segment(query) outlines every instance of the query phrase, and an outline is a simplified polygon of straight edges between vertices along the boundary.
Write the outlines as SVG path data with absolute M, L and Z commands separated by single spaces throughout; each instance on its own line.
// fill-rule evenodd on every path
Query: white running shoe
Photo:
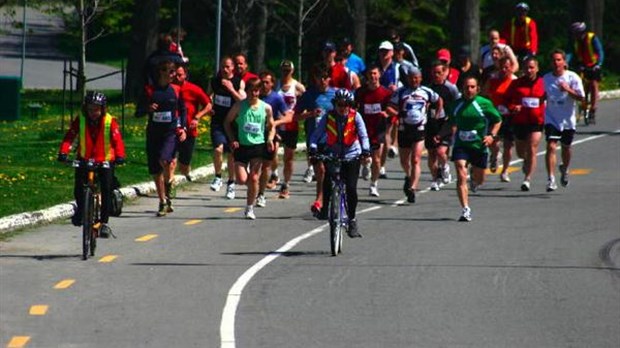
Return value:
M 221 189 L 222 183 L 222 179 L 219 177 L 215 177 L 212 182 L 210 186 L 211 190 L 217 192 Z
M 227 188 L 225 197 L 230 200 L 235 199 L 236 194 L 235 193 L 235 183 L 232 183 L 227 185 Z
M 508 173 L 502 173 L 500 176 L 501 183 L 502 182 L 507 183 L 511 181 L 510 177 L 509 177 Z
M 244 215 L 246 219 L 255 220 L 256 218 L 253 207 L 251 206 L 247 206 L 245 210 Z
M 398 151 L 397 147 L 393 146 L 390 146 L 388 150 L 387 156 L 390 158 L 394 158 L 398 155 Z
M 387 177 L 386 171 L 385 167 L 382 166 L 380 169 L 379 174 L 379 178 L 384 179 L 388 178 Z
M 528 180 L 524 180 L 521 186 L 521 191 L 530 191 L 530 181 Z
M 462 210 L 462 214 L 459 219 L 459 221 L 465 222 L 469 222 L 472 221 L 471 210 L 469 207 L 464 207 Z
M 361 176 L 363 179 L 364 180 L 368 181 L 370 179 L 371 173 L 370 168 L 370 164 L 364 164 L 366 165 L 362 165 Z
M 369 188 L 369 195 L 375 197 L 379 197 L 379 194 L 378 189 L 376 185 L 371 185 Z
M 555 182 L 555 178 L 549 178 L 546 190 L 547 192 L 551 192 L 557 190 L 557 183 Z
M 443 167 L 441 177 L 442 175 L 442 180 L 443 184 L 448 184 L 452 181 L 452 177 L 450 172 L 450 168 L 448 164 L 446 163 Z
M 264 194 L 259 194 L 256 200 L 256 206 L 258 207 L 262 207 L 262 208 L 266 207 L 266 199 Z
M 302 180 L 306 183 L 308 183 L 312 182 L 314 175 L 315 175 L 313 167 L 311 166 L 306 170 Z
M 440 189 L 440 184 L 439 186 L 438 181 L 441 179 L 437 179 L 437 180 L 432 182 L 430 186 L 430 190 L 433 191 L 439 191 Z

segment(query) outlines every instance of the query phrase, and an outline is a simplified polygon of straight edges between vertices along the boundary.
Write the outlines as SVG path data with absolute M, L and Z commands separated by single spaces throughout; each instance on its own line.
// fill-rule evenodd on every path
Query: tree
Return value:
M 603 37 L 603 32 L 604 28 L 603 25 L 604 21 L 603 21 L 605 9 L 605 0 L 590 0 L 585 2 L 586 10 L 586 22 L 589 28 L 599 37 Z

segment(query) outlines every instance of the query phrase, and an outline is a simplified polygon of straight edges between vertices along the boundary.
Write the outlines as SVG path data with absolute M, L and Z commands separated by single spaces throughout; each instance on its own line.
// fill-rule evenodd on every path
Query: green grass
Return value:
M 61 93 L 57 91 L 25 91 L 22 96 L 22 117 L 15 121 L 0 121 L 0 197 L 2 201 L 0 208 L 0 217 L 23 212 L 41 209 L 72 200 L 74 168 L 55 162 L 60 143 L 68 127 L 69 117 L 65 115 L 64 132 L 61 128 L 62 110 Z M 145 151 L 145 118 L 133 118 L 134 106 L 129 103 L 126 107 L 125 128 L 123 132 L 127 155 L 127 165 L 117 168 L 116 173 L 122 185 L 127 185 L 152 180 L 147 171 Z M 192 165 L 196 168 L 211 163 L 211 148 L 208 142 L 207 121 L 201 123 L 200 134 L 197 143 Z M 116 92 L 108 92 L 110 108 L 109 112 L 120 120 L 121 116 L 120 94 Z M 37 119 L 31 119 L 27 106 L 30 102 L 37 102 L 43 106 Z

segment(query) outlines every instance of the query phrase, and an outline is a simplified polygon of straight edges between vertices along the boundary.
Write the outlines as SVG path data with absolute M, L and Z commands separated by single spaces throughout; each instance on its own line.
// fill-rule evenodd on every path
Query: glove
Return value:
M 117 157 L 114 162 L 116 166 L 117 165 L 121 165 L 125 164 L 125 158 L 123 157 Z
M 67 162 L 68 158 L 68 155 L 64 153 L 58 153 L 57 157 L 57 161 L 62 162 Z

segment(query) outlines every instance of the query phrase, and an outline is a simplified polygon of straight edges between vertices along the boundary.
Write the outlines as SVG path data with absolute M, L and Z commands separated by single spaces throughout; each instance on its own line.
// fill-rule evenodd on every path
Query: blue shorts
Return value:
M 224 147 L 224 151 L 229 153 L 229 148 L 228 146 L 229 142 L 223 125 L 217 124 L 212 124 L 211 127 L 210 133 L 212 145 L 215 149 L 221 145 L 225 146 Z
M 458 160 L 465 160 L 473 166 L 484 169 L 486 169 L 488 165 L 488 150 L 478 150 L 462 147 L 454 147 L 452 151 L 452 157 L 451 159 L 454 163 Z
M 177 140 L 176 134 L 174 130 L 167 130 L 163 131 L 159 130 L 147 130 L 146 139 L 148 170 L 151 175 L 161 174 L 163 170 L 160 161 L 171 162 L 175 156 Z

